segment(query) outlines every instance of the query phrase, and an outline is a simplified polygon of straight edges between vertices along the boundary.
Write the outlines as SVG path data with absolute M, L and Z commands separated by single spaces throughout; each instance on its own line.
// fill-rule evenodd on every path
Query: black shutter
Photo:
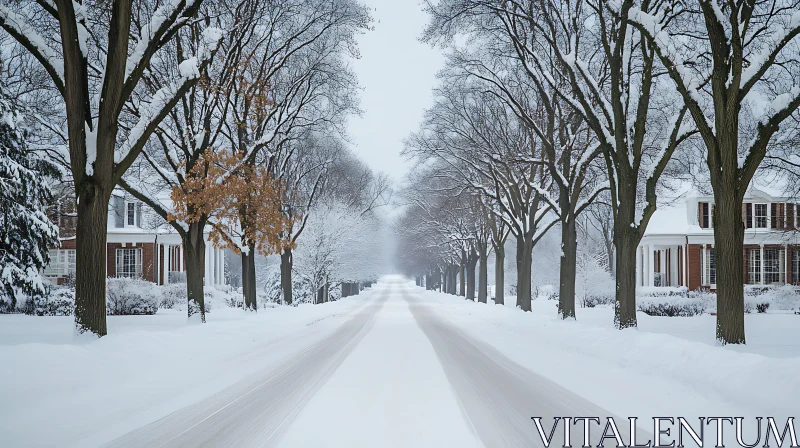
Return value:
M 769 211 L 768 228 L 772 229 L 777 228 L 778 219 L 777 218 L 779 211 L 776 203 L 771 203 L 768 205 Z
M 752 228 L 753 226 L 753 204 L 751 203 L 747 203 L 746 205 L 745 203 L 746 209 L 746 218 L 745 227 L 748 228 Z

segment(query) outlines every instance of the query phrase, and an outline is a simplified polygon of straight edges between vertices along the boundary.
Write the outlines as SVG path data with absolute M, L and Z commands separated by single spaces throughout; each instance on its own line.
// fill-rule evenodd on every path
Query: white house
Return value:
M 637 255 L 637 285 L 642 286 L 684 286 L 692 290 L 703 288 L 716 290 L 716 267 L 714 249 L 714 230 L 712 220 L 714 205 L 713 196 L 691 195 L 685 199 L 673 205 L 661 207 L 654 213 L 638 248 Z M 742 256 L 744 260 L 743 278 L 746 284 L 800 284 L 800 223 L 800 206 L 796 199 L 778 195 L 767 188 L 751 187 L 746 193 L 742 210 L 742 219 L 745 225 L 744 250 Z
M 110 202 L 108 220 L 106 253 L 97 255 L 106 259 L 108 277 L 137 277 L 159 284 L 186 282 L 186 278 L 182 244 L 180 236 L 173 228 L 157 217 L 154 212 L 145 205 L 120 191 L 115 191 Z M 58 204 L 51 217 L 59 226 L 60 231 L 61 247 L 50 251 L 51 262 L 44 271 L 44 276 L 55 283 L 61 283 L 76 270 L 76 254 L 74 202 L 67 199 Z M 205 281 L 207 285 L 225 284 L 224 259 L 224 249 L 216 247 L 210 242 L 206 232 Z

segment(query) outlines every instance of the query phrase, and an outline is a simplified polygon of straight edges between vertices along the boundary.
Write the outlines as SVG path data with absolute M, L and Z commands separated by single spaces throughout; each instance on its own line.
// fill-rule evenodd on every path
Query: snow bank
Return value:
M 633 393 L 650 394 L 653 390 L 670 391 L 669 396 L 682 395 L 688 400 L 707 396 L 707 403 L 729 403 L 744 411 L 791 414 L 800 398 L 800 357 L 786 358 L 772 358 L 688 340 L 668 334 L 651 333 L 630 329 L 621 331 L 610 328 L 581 324 L 580 309 L 578 321 L 561 321 L 551 316 L 535 313 L 524 313 L 509 307 L 473 303 L 441 293 L 420 290 L 424 299 L 446 306 L 446 317 L 474 336 L 488 341 L 519 362 L 575 391 L 602 398 Z M 587 376 L 601 382 L 601 378 L 608 378 L 602 387 L 614 390 L 612 394 L 586 387 Z M 584 371 L 565 375 L 564 368 L 570 357 L 574 357 L 576 366 Z M 630 414 L 631 402 L 607 404 L 612 409 L 616 404 L 618 412 Z M 698 318 L 667 318 L 668 323 L 674 323 L 675 332 L 681 332 L 681 322 Z M 677 391 L 678 386 L 687 392 L 681 395 Z M 483 321 L 484 325 L 475 325 L 475 320 Z M 612 370 L 613 375 L 601 375 Z M 554 302 L 543 302 L 546 307 Z
M 209 314 L 207 325 L 187 325 L 184 312 L 164 310 L 153 316 L 109 316 L 109 335 L 87 344 L 75 343 L 71 336 L 72 317 L 38 317 L 22 315 L 0 315 L 0 341 L 18 341 L 13 345 L 0 345 L 0 446 L 95 446 L 201 399 L 255 372 L 278 364 L 280 360 L 330 333 L 349 317 L 350 313 L 362 306 L 370 293 L 326 304 L 274 308 L 253 313 L 225 307 Z M 26 330 L 29 340 L 41 340 L 36 332 L 49 332 L 45 339 L 51 343 L 24 343 Z

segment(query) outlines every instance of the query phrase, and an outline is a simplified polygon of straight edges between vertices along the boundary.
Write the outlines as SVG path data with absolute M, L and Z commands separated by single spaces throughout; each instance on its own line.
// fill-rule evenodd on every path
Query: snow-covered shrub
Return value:
M 660 296 L 662 297 L 642 297 L 637 299 L 637 306 L 638 310 L 652 316 L 686 317 L 700 315 L 704 313 L 706 309 L 706 305 L 703 300 L 698 298 Z
M 637 294 L 646 297 L 688 297 L 689 293 L 688 288 L 684 286 L 678 287 L 657 287 L 641 286 L 636 289 Z
M 107 282 L 106 293 L 107 315 L 150 315 L 156 313 L 162 298 L 162 290 L 156 285 L 150 282 L 140 279 L 118 278 L 109 278 Z
M 16 312 L 17 306 L 17 302 L 14 297 L 0 293 L 0 314 L 12 313 Z
M 614 295 L 588 295 L 581 298 L 580 303 L 583 308 L 593 308 L 599 305 L 613 305 L 616 299 Z
M 543 298 L 547 300 L 558 300 L 559 296 L 558 289 L 552 285 L 547 284 L 545 285 L 537 285 L 533 287 L 533 296 L 536 298 Z
M 47 296 L 41 297 L 36 297 L 27 301 L 23 309 L 24 314 L 43 316 L 64 316 L 73 315 L 75 303 L 75 290 L 70 288 L 61 287 L 59 288 L 52 288 Z
M 267 271 L 264 279 L 263 294 L 263 302 L 270 303 L 280 304 L 281 302 L 283 291 L 282 293 L 281 284 L 280 273 L 279 269 L 274 269 L 274 268 Z M 261 294 L 258 299 L 261 299 Z
M 185 283 L 174 283 L 161 286 L 162 296 L 160 304 L 160 308 L 165 309 L 179 309 L 183 308 L 183 305 L 187 303 L 187 291 Z
M 765 313 L 769 310 L 788 311 L 797 310 L 800 306 L 800 290 L 796 287 L 791 285 L 779 286 L 751 285 L 747 285 L 745 292 L 745 312 L 750 313 L 754 312 L 761 313 Z

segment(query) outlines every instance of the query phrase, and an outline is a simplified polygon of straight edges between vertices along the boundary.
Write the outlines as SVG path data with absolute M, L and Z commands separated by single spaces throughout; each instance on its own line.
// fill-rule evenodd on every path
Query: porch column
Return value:
M 636 253 L 636 282 L 637 286 L 642 286 L 642 274 L 643 270 L 642 261 L 642 254 L 643 246 L 638 246 Z
M 670 286 L 679 286 L 680 281 L 679 280 L 680 275 L 679 272 L 680 271 L 679 266 L 680 266 L 678 254 L 678 246 L 670 247 Z
M 164 245 L 164 254 L 165 259 L 164 268 L 164 284 L 169 284 L 169 279 L 168 275 L 171 268 L 172 261 L 171 258 L 171 245 Z
M 666 248 L 659 251 L 659 263 L 660 285 L 663 286 L 667 286 L 666 281 L 666 274 L 668 269 L 666 259 Z
M 707 262 L 706 258 L 707 254 L 707 244 L 703 244 L 701 247 L 701 263 L 700 267 L 701 277 L 701 286 L 707 285 L 706 272 L 706 266 Z
M 654 269 L 655 265 L 654 260 L 654 253 L 652 245 L 647 245 L 647 261 L 648 267 L 647 276 L 648 282 L 647 286 L 652 287 L 654 286 Z
M 219 248 L 217 249 L 218 253 L 219 264 L 218 279 L 219 279 L 218 284 L 223 285 L 225 284 L 225 253 L 223 249 Z
M 682 254 L 683 256 L 683 286 L 686 286 L 688 288 L 689 284 L 688 273 L 689 272 L 688 265 L 688 243 L 683 246 Z
M 784 272 L 783 281 L 784 285 L 790 283 L 786 280 L 788 280 L 790 276 L 790 264 L 789 251 L 788 244 L 784 244 Z
M 211 279 L 209 274 L 211 266 L 210 253 L 209 255 L 210 247 L 206 244 L 204 251 L 204 285 L 208 286 L 208 285 L 212 284 Z
M 763 243 L 761 244 L 760 245 L 760 284 L 764 285 L 765 281 L 764 276 L 765 272 L 764 267 L 765 263 L 764 254 L 764 247 Z M 769 214 L 769 207 L 767 207 L 768 211 Z

